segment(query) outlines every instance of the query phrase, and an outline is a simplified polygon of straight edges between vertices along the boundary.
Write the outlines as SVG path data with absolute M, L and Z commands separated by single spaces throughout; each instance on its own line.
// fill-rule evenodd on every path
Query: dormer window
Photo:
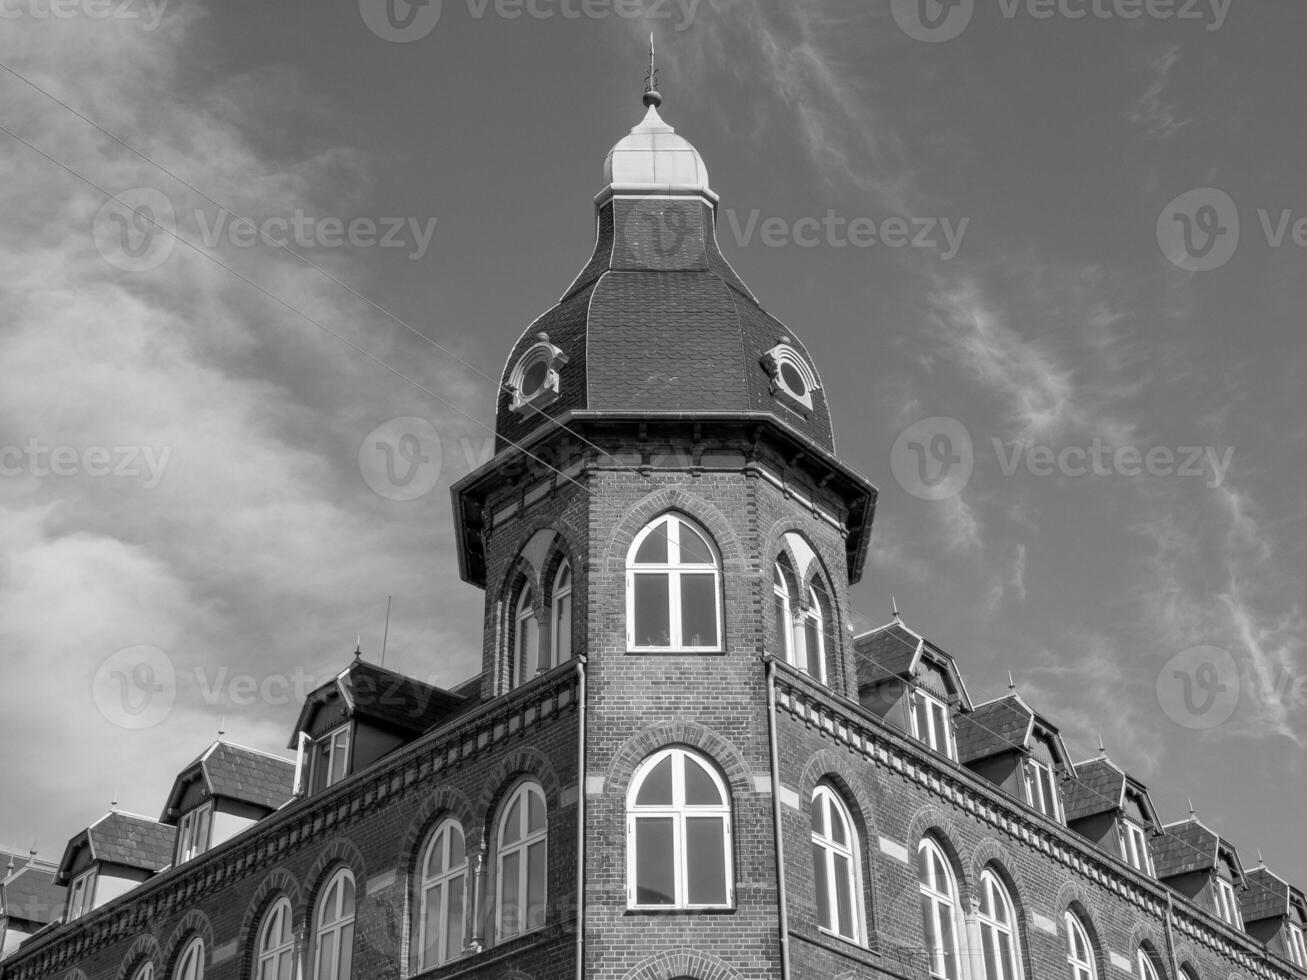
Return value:
M 1300 969 L 1307 969 L 1307 942 L 1305 942 L 1303 929 L 1297 924 L 1290 921 L 1288 925 L 1288 933 L 1287 944 L 1289 957 Z
M 1216 877 L 1216 902 L 1218 915 L 1227 923 L 1236 928 L 1242 928 L 1242 921 L 1238 907 L 1236 895 L 1233 884 L 1223 877 Z
M 560 392 L 560 370 L 570 359 L 558 347 L 549 342 L 547 334 L 541 333 L 538 337 L 538 342 L 529 348 L 519 359 L 510 377 L 509 383 L 511 390 L 511 409 L 523 415 L 530 415 L 556 400 Z
M 913 735 L 939 753 L 956 760 L 956 755 L 948 706 L 946 702 L 920 688 L 915 688 L 911 694 L 912 706 L 911 712 Z
M 175 862 L 180 864 L 190 860 L 206 851 L 210 847 L 213 803 L 206 803 L 182 816 L 178 826 Z
M 93 868 L 78 876 L 74 881 L 69 891 L 68 904 L 68 920 L 72 921 L 91 911 L 93 907 L 97 871 Z
M 350 745 L 350 726 L 346 723 L 314 741 L 311 751 L 311 790 L 317 792 L 342 780 L 348 773 L 348 764 Z
M 1121 822 L 1121 836 L 1120 840 L 1123 859 L 1137 870 L 1147 875 L 1152 875 L 1151 862 L 1147 842 L 1147 836 L 1145 831 L 1140 825 L 1129 819 L 1123 818 Z
M 1025 765 L 1025 781 L 1027 802 L 1034 808 L 1055 821 L 1061 822 L 1060 806 L 1054 774 L 1050 766 L 1034 759 L 1027 759 Z
M 771 378 L 771 389 L 773 394 L 783 394 L 807 409 L 813 409 L 813 392 L 821 387 L 815 371 L 789 342 L 787 338 L 782 338 L 782 342 L 763 354 L 761 362 Z

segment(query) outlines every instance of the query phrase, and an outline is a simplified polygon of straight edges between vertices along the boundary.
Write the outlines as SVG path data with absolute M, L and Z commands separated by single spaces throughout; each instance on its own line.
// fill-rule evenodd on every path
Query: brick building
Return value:
M 862 575 L 878 491 L 838 458 L 818 368 L 794 332 L 767 313 L 717 249 L 717 200 L 698 152 L 661 120 L 652 88 L 645 118 L 609 153 L 596 206 L 596 249 L 557 303 L 529 326 L 510 351 L 497 404 L 495 457 L 452 489 L 461 576 L 485 592 L 482 672 L 453 690 L 441 690 L 356 658 L 306 699 L 284 760 L 218 741 L 179 774 L 158 820 L 112 811 L 70 842 L 56 873 L 66 907 L 0 963 L 3 980 L 261 980 L 422 977 L 641 980 L 896 978 L 900 980 L 1288 980 L 1307 971 L 1303 894 L 1263 868 L 1246 872 L 1231 844 L 1195 819 L 1163 824 L 1144 787 L 1105 756 L 1075 764 L 1054 725 L 1018 694 L 973 704 L 951 655 L 899 620 L 854 637 L 848 590 Z

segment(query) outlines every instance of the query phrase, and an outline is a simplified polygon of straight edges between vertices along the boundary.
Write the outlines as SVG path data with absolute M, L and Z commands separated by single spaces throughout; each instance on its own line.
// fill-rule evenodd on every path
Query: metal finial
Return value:
M 110 810 L 115 811 L 119 803 L 116 788 L 113 793 L 110 805 Z
M 1191 798 L 1187 798 L 1187 802 L 1189 811 L 1190 818 L 1196 818 L 1196 812 Z
M 1101 731 L 1098 737 L 1098 748 L 1100 757 L 1106 758 L 1107 752 Z
M 361 659 L 361 635 L 356 636 L 356 648 L 354 652 L 355 659 Z
M 658 70 L 655 63 L 655 55 L 654 36 L 651 31 L 650 38 L 650 46 L 649 69 L 645 79 L 645 89 L 642 102 L 645 106 L 656 108 L 662 104 L 662 98 L 658 90 Z
M 217 732 L 217 736 L 220 741 L 226 733 L 225 728 L 225 715 L 220 720 L 220 724 Z
M 1256 852 L 1257 854 L 1259 867 L 1265 870 L 1266 864 L 1259 847 Z
M 896 597 L 891 597 L 893 617 L 895 621 L 901 622 L 901 615 L 897 604 Z
M 1008 674 L 1008 687 L 1009 691 L 1016 692 L 1016 687 L 1013 674 L 1011 670 L 1007 672 Z

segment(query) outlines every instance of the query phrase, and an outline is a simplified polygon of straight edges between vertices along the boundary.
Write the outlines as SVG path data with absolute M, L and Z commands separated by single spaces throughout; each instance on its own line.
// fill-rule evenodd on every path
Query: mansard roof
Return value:
M 1257 867 L 1245 874 L 1247 886 L 1240 896 L 1241 913 L 1246 923 L 1267 919 L 1287 917 L 1291 914 L 1295 905 L 1300 909 L 1307 907 L 1307 903 L 1302 892 L 1265 867 Z
M 0 915 L 34 924 L 47 924 L 54 921 L 62 911 L 65 904 L 66 890 L 56 883 L 57 868 L 48 862 L 38 860 L 25 864 L 17 869 L 0 883 Z
M 1125 809 L 1127 790 L 1138 796 L 1154 824 L 1160 827 L 1160 820 L 1144 785 L 1134 779 L 1105 755 L 1075 764 L 1075 779 L 1066 785 L 1065 812 L 1068 822 L 1103 813 Z
M 293 761 L 218 739 L 179 773 L 169 794 L 160 821 L 166 823 L 176 823 L 180 815 L 179 810 L 186 787 L 197 779 L 203 781 L 208 797 L 229 799 L 273 811 L 292 799 L 295 765 Z
M 972 705 L 953 657 L 908 627 L 899 617 L 891 622 L 854 638 L 854 647 L 858 658 L 857 669 L 858 689 L 860 693 L 895 678 L 911 682 L 917 676 L 923 663 L 932 664 L 945 675 L 947 682 L 953 689 L 949 693 L 957 696 L 963 711 L 972 711 Z
M 1227 855 L 1238 878 L 1244 878 L 1244 873 L 1235 848 L 1193 816 L 1185 820 L 1163 826 L 1164 833 L 1155 841 L 1153 848 L 1154 867 L 1160 880 L 1191 872 L 1215 869 L 1222 853 Z
M 1055 761 L 1075 772 L 1057 728 L 1036 712 L 1016 692 L 975 706 L 969 713 L 961 714 L 957 720 L 957 746 L 959 759 L 963 764 L 1015 749 L 1027 751 L 1032 749 L 1037 738 L 1043 737 L 1048 743 Z
M 175 828 L 143 816 L 115 810 L 107 813 L 69 841 L 58 868 L 56 883 L 64 885 L 69 883 L 71 870 L 76 856 L 83 847 L 89 848 L 92 863 L 115 864 L 150 872 L 158 872 L 171 864 L 174 850 Z

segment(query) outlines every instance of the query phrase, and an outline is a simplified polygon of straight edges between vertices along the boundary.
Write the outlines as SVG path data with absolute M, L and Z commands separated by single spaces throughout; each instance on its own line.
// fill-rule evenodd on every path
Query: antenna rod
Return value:
M 388 596 L 382 647 L 380 657 L 380 666 L 384 666 L 391 608 L 393 596 Z

